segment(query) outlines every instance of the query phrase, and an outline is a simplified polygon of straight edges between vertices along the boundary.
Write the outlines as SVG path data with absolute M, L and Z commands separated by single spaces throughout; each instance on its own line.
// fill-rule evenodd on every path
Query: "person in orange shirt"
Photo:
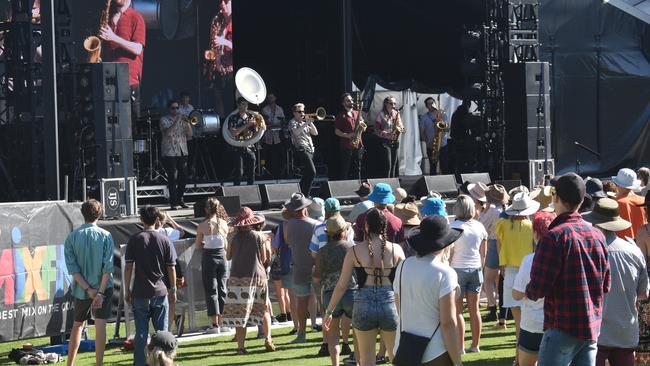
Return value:
M 637 230 L 647 222 L 647 214 L 644 208 L 644 198 L 635 194 L 634 191 L 640 189 L 636 174 L 632 169 L 624 168 L 619 170 L 618 174 L 612 180 L 617 186 L 618 195 L 615 200 L 619 203 L 620 214 L 623 219 L 633 223 L 629 229 L 617 232 L 617 235 L 622 238 L 628 237 L 634 239 L 637 233 Z

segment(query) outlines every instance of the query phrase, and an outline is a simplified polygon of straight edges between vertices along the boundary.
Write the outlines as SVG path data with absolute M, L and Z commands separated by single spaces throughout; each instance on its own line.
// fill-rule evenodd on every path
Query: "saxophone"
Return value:
M 83 44 L 84 48 L 88 53 L 88 63 L 98 63 L 102 62 L 101 57 L 101 48 L 102 46 L 100 37 L 95 36 L 89 36 L 84 40 Z M 111 0 L 106 0 L 105 8 L 101 15 L 99 27 L 100 30 L 108 25 L 110 13 Z
M 362 134 L 367 128 L 367 124 L 361 120 L 361 113 L 363 106 L 363 101 L 357 100 L 358 112 L 357 117 L 355 122 L 355 126 L 354 135 L 351 141 L 351 145 L 356 149 L 360 148 Z
M 437 162 L 439 160 L 442 140 L 443 134 L 449 130 L 449 124 L 444 121 L 445 112 L 441 110 L 438 110 L 438 115 L 435 122 L 436 130 L 433 142 L 433 155 L 432 159 Z
M 206 62 L 204 70 L 208 80 L 214 80 L 219 72 L 223 73 L 221 62 L 221 57 L 224 52 L 224 46 L 217 43 L 217 37 L 221 37 L 224 33 L 229 20 L 229 17 L 223 15 L 223 10 L 220 10 L 218 14 L 214 17 L 210 27 L 210 48 L 204 52 L 204 58 Z

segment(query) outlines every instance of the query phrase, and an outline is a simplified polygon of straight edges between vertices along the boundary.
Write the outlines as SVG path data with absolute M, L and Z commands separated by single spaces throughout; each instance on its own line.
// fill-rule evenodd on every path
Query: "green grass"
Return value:
M 319 348 L 321 341 L 320 333 L 308 333 L 308 343 L 298 345 L 290 344 L 294 337 L 287 335 L 290 328 L 283 328 L 273 331 L 273 338 L 278 350 L 270 353 L 264 351 L 263 340 L 253 339 L 256 333 L 249 333 L 246 344 L 249 354 L 244 356 L 236 356 L 235 351 L 236 345 L 231 340 L 233 336 L 225 336 L 190 342 L 183 342 L 179 344 L 176 360 L 178 364 L 182 366 L 199 365 L 203 366 L 214 365 L 227 365 L 231 366 L 242 365 L 306 366 L 319 365 L 330 365 L 329 358 L 315 356 Z M 464 365 L 507 366 L 512 365 L 515 344 L 514 327 L 509 327 L 508 331 L 491 331 L 487 328 L 494 323 L 488 323 L 484 328 L 481 340 L 481 353 L 463 355 Z M 113 348 L 106 351 L 105 358 L 105 365 L 132 365 L 132 353 Z M 13 364 L 6 357 L 11 349 L 19 347 L 27 341 L 0 343 L 0 365 L 7 365 Z M 77 358 L 76 365 L 94 365 L 94 353 L 80 353 Z M 45 345 L 50 340 L 47 338 L 28 340 L 35 345 Z M 466 347 L 470 344 L 469 322 L 467 322 Z M 109 325 L 107 330 L 110 338 L 113 333 L 113 327 Z M 93 335 L 95 329 L 89 328 L 89 334 Z

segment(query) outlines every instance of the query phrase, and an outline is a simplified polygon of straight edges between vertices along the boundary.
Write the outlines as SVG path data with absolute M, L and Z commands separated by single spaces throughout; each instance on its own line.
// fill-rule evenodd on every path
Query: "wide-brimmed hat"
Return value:
M 446 218 L 441 216 L 433 216 L 424 218 L 418 228 L 413 228 L 409 233 L 407 240 L 408 244 L 415 250 L 419 252 L 424 252 L 428 250 L 432 252 L 440 250 L 450 245 L 458 240 L 462 234 L 463 230 L 455 228 L 450 228 Z
M 407 225 L 412 226 L 420 225 L 421 221 L 419 217 L 419 211 L 417 205 L 414 203 L 397 203 L 394 208 L 394 215 L 401 219 L 403 225 Z
M 552 186 L 545 186 L 534 189 L 531 193 L 530 191 L 529 197 L 536 201 L 540 203 L 540 208 L 545 211 L 552 212 L 554 211 L 554 207 L 552 207 Z
M 487 202 L 486 193 L 488 189 L 488 188 L 485 184 L 481 182 L 476 182 L 478 183 L 470 183 L 467 187 L 470 196 L 475 199 L 482 202 Z
M 308 206 L 308 216 L 311 218 L 319 221 L 323 221 L 324 219 L 325 212 L 324 207 L 324 200 L 318 197 L 316 197 L 311 199 L 312 203 Z
M 257 215 L 247 206 L 240 207 L 240 209 L 235 218 L 228 224 L 231 226 L 236 227 L 249 226 L 258 224 L 264 222 L 264 217 Z
M 640 182 L 637 178 L 637 174 L 632 169 L 624 168 L 619 170 L 617 176 L 613 177 L 612 176 L 612 180 L 616 185 L 626 189 L 638 190 L 640 187 Z
M 424 201 L 420 211 L 423 215 L 428 216 L 436 215 L 445 217 L 448 215 L 446 211 L 446 205 L 442 199 L 434 197 L 429 197 Z
M 486 198 L 489 203 L 497 204 L 499 203 L 503 204 L 507 204 L 510 197 L 509 196 L 504 186 L 500 184 L 494 184 L 490 186 L 486 192 Z
M 609 231 L 616 232 L 628 229 L 633 225 L 629 222 L 621 218 L 618 203 L 614 200 L 607 198 L 603 198 L 598 201 L 591 212 L 582 216 L 585 220 L 591 223 L 595 226 Z
M 529 197 L 528 193 L 524 192 L 520 192 L 515 194 L 512 201 L 512 204 L 506 208 L 506 214 L 510 216 L 526 216 L 531 215 L 538 211 L 540 203 L 536 201 Z
M 337 214 L 327 219 L 325 223 L 325 232 L 330 235 L 334 235 L 343 231 L 348 230 L 351 224 L 345 221 L 342 216 Z
M 290 211 L 296 211 L 301 210 L 307 207 L 312 204 L 312 200 L 309 199 L 301 193 L 297 192 L 292 194 L 291 198 L 284 203 L 285 208 Z
M 585 181 L 585 185 L 587 194 L 594 198 L 607 198 L 607 194 L 603 191 L 603 185 L 601 180 L 597 178 L 587 178 Z
M 395 197 L 392 192 L 392 188 L 389 184 L 385 183 L 377 183 L 374 187 L 372 193 L 368 197 L 368 199 L 376 204 L 385 205 L 391 204 L 395 202 Z
M 529 188 L 523 185 L 519 185 L 521 186 L 515 187 L 513 188 L 508 191 L 508 195 L 511 197 L 512 197 L 518 193 L 520 192 L 524 192 L 527 194 L 529 194 L 530 193 Z
M 362 182 L 359 187 L 355 192 L 358 196 L 363 197 L 364 197 L 368 196 L 371 192 L 372 188 L 370 184 L 367 182 Z

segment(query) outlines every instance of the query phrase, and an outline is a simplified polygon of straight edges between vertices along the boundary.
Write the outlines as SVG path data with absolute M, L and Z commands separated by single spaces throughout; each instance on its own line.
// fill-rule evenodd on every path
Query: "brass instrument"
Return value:
M 367 124 L 361 120 L 361 112 L 363 108 L 363 102 L 360 98 L 360 94 L 357 94 L 357 99 L 356 103 L 358 111 L 357 117 L 355 122 L 355 126 L 354 135 L 351 141 L 352 146 L 359 149 L 361 142 L 361 138 L 363 133 L 367 128 Z
M 435 120 L 436 132 L 433 142 L 433 155 L 432 159 L 437 162 L 439 160 L 442 141 L 442 137 L 445 132 L 449 131 L 449 124 L 446 122 L 444 122 L 444 118 L 445 114 L 443 110 L 438 110 L 438 115 L 436 121 Z
M 327 115 L 324 107 L 318 107 L 314 113 L 309 113 L 305 114 L 305 118 L 306 117 L 314 118 L 320 121 L 327 120 L 334 120 L 336 116 L 332 115 Z
M 219 10 L 219 13 L 214 17 L 210 27 L 210 48 L 204 52 L 204 58 L 206 62 L 205 67 L 205 73 L 209 80 L 214 80 L 218 72 L 224 71 L 218 69 L 222 67 L 220 58 L 224 53 L 224 46 L 217 43 L 217 38 L 223 36 L 229 21 L 230 21 L 230 15 L 225 17 L 223 10 Z
M 242 97 L 250 103 L 258 105 L 265 100 L 267 92 L 265 84 L 262 78 L 255 70 L 245 67 L 237 71 L 235 78 L 235 84 Z M 239 147 L 246 147 L 257 143 L 262 137 L 266 129 L 266 125 L 263 117 L 260 113 L 253 111 L 249 111 L 252 115 L 254 119 L 254 125 L 241 133 L 237 136 L 233 136 L 229 131 L 227 122 L 233 116 L 240 112 L 235 109 L 226 119 L 226 123 L 222 129 L 222 135 L 226 142 L 232 146 Z
M 193 126 L 197 126 L 198 125 L 200 121 L 199 120 L 196 116 L 182 116 L 181 118 L 184 122 L 188 123 Z
M 96 36 L 89 36 L 84 40 L 83 44 L 84 48 L 88 53 L 88 63 L 101 63 L 101 50 L 102 46 L 101 39 Z M 108 25 L 110 13 L 111 0 L 106 0 L 105 8 L 102 14 L 100 19 L 99 30 L 100 30 Z

